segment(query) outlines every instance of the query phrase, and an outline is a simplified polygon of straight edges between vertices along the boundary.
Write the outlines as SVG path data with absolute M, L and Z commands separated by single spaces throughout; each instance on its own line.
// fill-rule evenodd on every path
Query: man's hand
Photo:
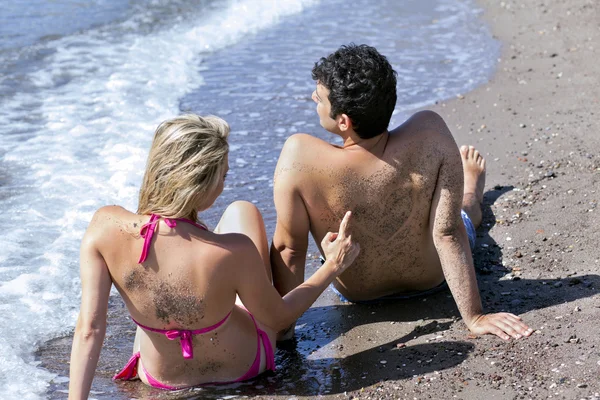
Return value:
M 468 327 L 472 333 L 479 335 L 488 334 L 493 334 L 505 340 L 509 340 L 512 337 L 516 339 L 529 336 L 533 333 L 533 330 L 523 323 L 520 317 L 510 313 L 497 313 L 493 314 L 479 315 Z

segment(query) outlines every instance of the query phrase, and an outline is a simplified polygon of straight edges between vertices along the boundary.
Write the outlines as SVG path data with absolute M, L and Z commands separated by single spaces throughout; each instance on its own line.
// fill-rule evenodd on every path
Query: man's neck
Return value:
M 343 143 L 342 148 L 350 150 L 353 149 L 360 149 L 369 151 L 373 153 L 377 152 L 377 150 L 383 149 L 387 143 L 387 139 L 390 133 L 386 130 L 381 134 L 371 138 L 367 139 L 363 139 L 358 136 L 355 132 L 351 132 L 347 135 L 342 135 Z

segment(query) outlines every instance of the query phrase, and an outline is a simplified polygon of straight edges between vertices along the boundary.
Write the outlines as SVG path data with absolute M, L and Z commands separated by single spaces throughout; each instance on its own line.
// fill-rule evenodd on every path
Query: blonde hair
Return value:
M 186 218 L 197 221 L 197 210 L 207 208 L 212 204 L 206 204 L 212 200 L 211 194 L 218 186 L 223 176 L 223 170 L 226 166 L 224 161 L 229 149 L 227 139 L 230 129 L 225 121 L 215 116 L 200 117 L 192 114 L 179 116 L 162 122 L 156 130 L 148 158 L 146 169 L 140 190 L 139 201 L 137 213 L 143 215 L 151 213 L 170 218 Z

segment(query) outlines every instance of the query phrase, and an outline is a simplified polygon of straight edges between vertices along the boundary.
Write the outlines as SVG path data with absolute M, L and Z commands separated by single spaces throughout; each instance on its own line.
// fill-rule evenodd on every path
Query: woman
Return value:
M 274 369 L 275 333 L 288 326 L 306 311 L 333 279 L 350 265 L 359 252 L 359 244 L 353 243 L 347 229 L 350 213 L 343 218 L 339 233 L 328 235 L 321 245 L 327 261 L 310 279 L 282 298 L 272 286 L 267 239 L 261 213 L 249 202 L 235 202 L 227 208 L 214 232 L 197 222 L 197 213 L 209 208 L 222 192 L 228 167 L 228 126 L 221 118 L 184 115 L 162 123 L 156 130 L 140 192 L 139 205 L 135 214 L 117 206 L 103 207 L 96 212 L 82 241 L 80 257 L 82 296 L 80 313 L 75 331 L 71 357 L 69 399 L 84 399 L 88 396 L 105 333 L 108 300 L 111 284 L 115 285 L 138 328 L 131 360 L 114 379 L 131 379 L 137 376 L 146 384 L 165 389 L 178 389 L 208 383 L 228 383 L 249 379 L 265 371 Z

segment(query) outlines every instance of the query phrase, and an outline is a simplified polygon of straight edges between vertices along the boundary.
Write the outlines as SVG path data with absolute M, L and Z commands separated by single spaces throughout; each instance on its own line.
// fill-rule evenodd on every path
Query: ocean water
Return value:
M 104 204 L 118 204 L 135 211 L 137 193 L 154 128 L 161 121 L 185 111 L 222 116 L 231 124 L 231 171 L 224 194 L 203 218 L 213 226 L 227 203 L 239 199 L 251 200 L 263 211 L 269 234 L 274 230 L 271 181 L 278 154 L 287 136 L 296 132 L 307 132 L 329 140 L 333 138 L 320 128 L 310 95 L 315 86 L 309 74 L 314 62 L 347 42 L 374 44 L 391 62 L 398 73 L 398 102 L 392 122 L 396 126 L 416 108 L 463 93 L 485 82 L 494 70 L 499 47 L 479 17 L 481 12 L 471 0 L 355 0 L 350 8 L 343 0 L 128 0 L 3 0 L 0 16 L 0 249 L 0 398 L 36 399 L 63 396 L 68 380 L 65 373 L 68 345 L 49 359 L 39 356 L 53 339 L 70 337 L 76 320 L 80 296 L 78 261 L 78 244 L 94 211 Z M 116 297 L 110 311 L 113 318 L 127 318 Z M 122 338 L 122 346 L 130 346 L 131 332 Z M 103 398 L 103 390 L 96 387 L 96 398 Z

